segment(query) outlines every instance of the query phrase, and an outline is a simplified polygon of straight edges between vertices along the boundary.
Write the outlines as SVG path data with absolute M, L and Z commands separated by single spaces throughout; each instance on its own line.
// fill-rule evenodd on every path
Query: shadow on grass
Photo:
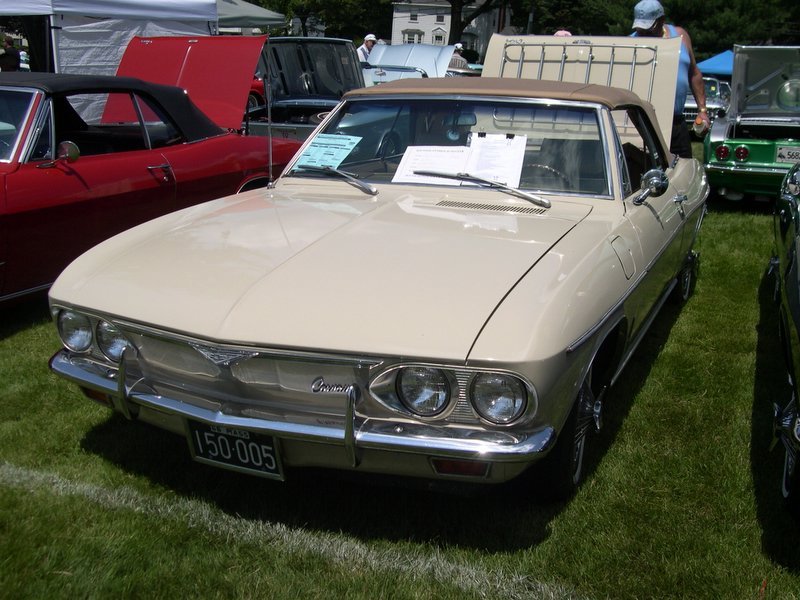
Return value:
M 798 534 L 800 530 L 800 523 L 789 514 L 784 506 L 780 491 L 780 484 L 783 466 L 783 448 L 779 445 L 770 453 L 769 448 L 772 437 L 773 404 L 785 405 L 789 400 L 791 392 L 778 336 L 778 308 L 773 300 L 774 278 L 765 272 L 758 290 L 760 313 L 758 330 L 751 428 L 751 465 L 758 519 L 761 527 L 763 551 L 771 560 L 796 574 L 800 573 L 800 554 L 798 550 Z
M 285 482 L 277 482 L 208 467 L 191 461 L 186 439 L 139 423 L 130 423 L 117 415 L 87 432 L 82 443 L 84 449 L 180 494 L 211 502 L 227 513 L 248 519 L 278 522 L 288 526 L 331 532 L 341 532 L 367 540 L 414 541 L 445 547 L 459 546 L 490 552 L 511 552 L 540 544 L 548 537 L 552 520 L 566 507 L 568 503 L 546 503 L 535 499 L 536 480 L 527 476 L 503 485 L 442 488 L 420 480 L 321 470 L 297 469 L 289 471 Z M 668 303 L 656 319 L 623 376 L 610 391 L 603 431 L 593 442 L 587 461 L 587 474 L 591 475 L 617 436 L 620 425 L 629 412 L 633 400 L 645 381 L 680 312 L 679 308 Z
M 42 293 L 0 305 L 0 341 L 32 326 L 41 324 L 50 320 L 47 297 L 46 293 Z

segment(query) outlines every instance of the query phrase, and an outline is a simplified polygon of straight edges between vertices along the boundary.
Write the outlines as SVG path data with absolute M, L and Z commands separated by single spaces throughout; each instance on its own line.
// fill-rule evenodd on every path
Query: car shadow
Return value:
M 10 337 L 17 333 L 35 325 L 39 325 L 50 320 L 47 295 L 43 292 L 32 296 L 10 302 L 6 305 L 0 305 L 0 340 Z
M 798 550 L 798 534 L 800 530 L 800 521 L 789 513 L 783 503 L 780 491 L 783 463 L 783 449 L 779 444 L 771 453 L 769 448 L 772 437 L 773 404 L 785 405 L 792 396 L 778 335 L 778 308 L 773 299 L 774 278 L 765 271 L 758 291 L 760 315 L 757 331 L 757 346 L 752 410 L 750 456 L 757 515 L 761 529 L 762 550 L 771 560 L 796 574 L 800 573 L 800 554 Z
M 129 422 L 119 415 L 115 415 L 87 432 L 82 441 L 82 449 L 103 457 L 128 472 L 140 475 L 182 495 L 211 502 L 227 514 L 255 521 L 276 522 L 289 527 L 344 533 L 360 538 L 396 541 L 419 541 L 438 546 L 460 546 L 488 552 L 505 552 L 534 547 L 548 538 L 551 522 L 570 502 L 546 502 L 536 491 L 537 482 L 533 477 L 523 476 L 507 484 L 487 486 L 445 486 L 421 480 L 312 469 L 294 469 L 287 473 L 286 481 L 278 482 L 205 466 L 191 460 L 185 438 L 139 423 Z M 586 460 L 587 478 L 591 476 L 616 438 L 621 424 L 645 381 L 680 312 L 680 308 L 666 304 L 612 392 L 601 433 L 595 438 Z

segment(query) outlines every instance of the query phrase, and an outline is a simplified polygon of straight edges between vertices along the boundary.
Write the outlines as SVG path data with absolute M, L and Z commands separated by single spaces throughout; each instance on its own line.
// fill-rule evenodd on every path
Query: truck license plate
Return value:
M 193 458 L 199 462 L 269 478 L 283 479 L 283 476 L 273 437 L 246 430 L 220 425 L 215 425 L 189 420 L 188 425 L 189 443 Z

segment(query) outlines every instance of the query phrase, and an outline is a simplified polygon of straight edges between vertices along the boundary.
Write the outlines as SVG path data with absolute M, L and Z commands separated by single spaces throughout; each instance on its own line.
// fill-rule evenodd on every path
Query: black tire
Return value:
M 781 479 L 781 494 L 789 510 L 796 515 L 800 515 L 800 469 L 797 462 L 800 458 L 800 446 L 791 433 L 798 415 L 798 407 L 794 391 L 791 400 L 776 417 L 775 429 L 784 451 L 783 469 Z
M 544 460 L 537 474 L 537 483 L 542 497 L 549 500 L 566 500 L 573 496 L 582 483 L 585 475 L 585 462 L 588 438 L 594 428 L 595 396 L 590 384 L 591 369 L 582 384 L 572 409 L 559 435 L 555 446 Z

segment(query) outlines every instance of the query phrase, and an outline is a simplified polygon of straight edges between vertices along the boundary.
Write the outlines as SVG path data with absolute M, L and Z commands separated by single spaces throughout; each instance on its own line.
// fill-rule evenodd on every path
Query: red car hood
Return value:
M 228 129 L 240 129 L 249 91 L 260 53 L 267 36 L 199 36 L 143 37 L 135 36 L 130 42 L 118 67 L 117 75 L 133 77 L 161 84 L 174 85 L 185 89 L 194 103 L 219 126 Z

